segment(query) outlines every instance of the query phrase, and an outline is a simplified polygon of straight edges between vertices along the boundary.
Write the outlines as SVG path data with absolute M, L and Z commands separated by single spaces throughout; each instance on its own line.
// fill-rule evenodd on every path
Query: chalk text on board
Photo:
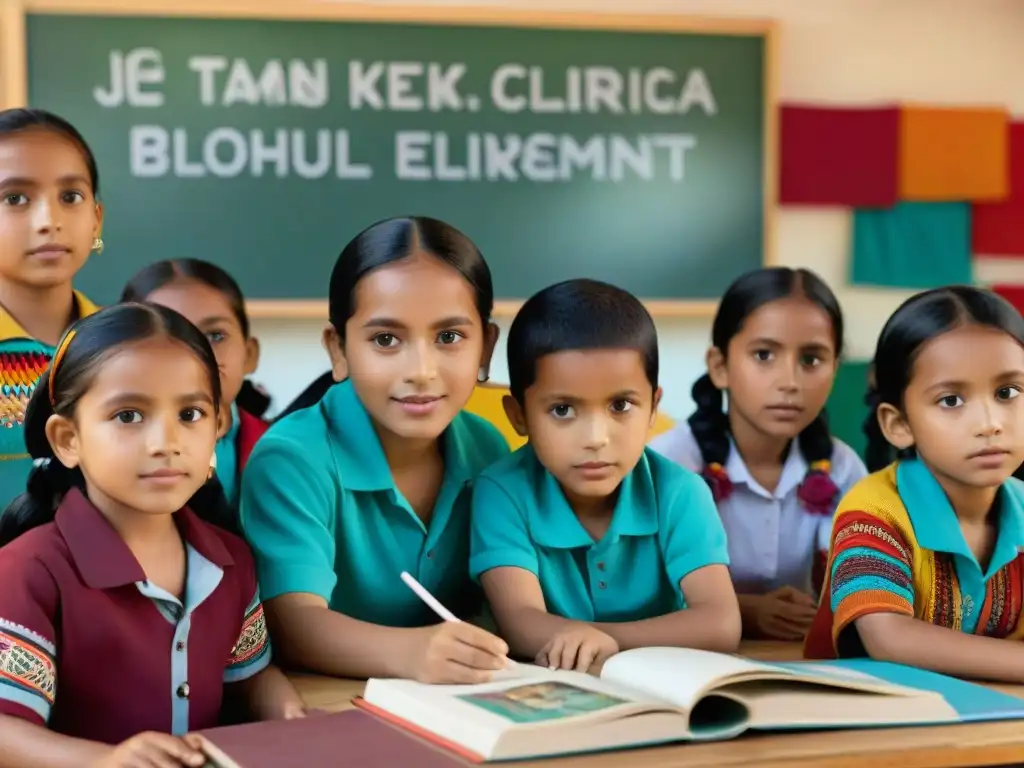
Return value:
M 205 106 L 231 106 L 236 104 L 320 108 L 330 100 L 326 60 L 320 58 L 312 62 L 312 66 L 301 60 L 291 60 L 286 63 L 276 58 L 265 62 L 257 75 L 245 59 L 237 58 L 230 60 L 224 56 L 191 56 L 188 61 L 188 68 L 198 75 L 200 102 Z M 160 51 L 152 48 L 136 48 L 125 53 L 117 50 L 109 52 L 109 84 L 106 88 L 96 87 L 93 91 L 94 100 L 102 106 L 112 108 L 126 104 L 133 107 L 161 107 L 164 103 L 164 94 L 155 88 L 165 82 L 166 75 Z
M 524 137 L 515 134 L 469 133 L 464 138 L 464 145 L 454 152 L 448 134 L 417 131 L 401 131 L 395 136 L 395 175 L 399 180 L 478 181 L 499 181 L 566 182 L 579 175 L 589 175 L 592 180 L 619 182 L 631 177 L 649 181 L 655 179 L 662 159 L 668 159 L 667 175 L 672 182 L 680 182 L 684 179 L 686 151 L 697 146 L 695 137 L 685 134 L 665 134 L 643 135 L 630 140 L 623 136 L 596 135 L 581 141 L 572 136 L 547 133 L 534 133 Z M 462 158 L 461 162 L 453 159 L 456 155 Z
M 486 95 L 461 91 L 468 67 L 463 63 L 349 60 L 347 98 L 349 111 L 369 110 L 398 112 L 479 111 L 486 97 L 490 109 L 506 114 L 528 111 L 538 114 L 585 113 L 683 115 L 695 109 L 710 117 L 717 115 L 718 105 L 703 69 L 695 66 L 678 72 L 663 66 L 618 69 L 605 66 L 569 66 L 557 72 L 517 63 L 498 63 L 487 76 Z M 690 133 L 648 132 L 632 135 L 628 124 L 595 134 L 536 129 L 527 133 L 500 133 L 466 129 L 433 132 L 395 125 L 390 162 L 393 177 L 402 181 L 487 182 L 567 182 L 579 176 L 614 183 L 630 179 L 684 181 L 689 152 L 697 147 L 697 137 Z M 199 133 L 182 126 L 162 126 L 143 121 L 130 128 L 128 146 L 130 171 L 134 177 L 231 178 L 243 175 L 358 180 L 374 179 L 379 170 L 359 157 L 383 137 L 358 135 L 345 125 L 304 129 L 278 124 L 245 130 L 225 124 Z M 267 59 L 258 67 L 241 58 L 205 54 L 188 57 L 187 68 L 193 74 L 199 103 L 208 108 L 244 106 L 324 108 L 331 93 L 326 60 Z M 104 107 L 155 108 L 168 102 L 162 87 L 167 79 L 162 53 L 154 48 L 136 48 L 125 52 L 114 50 L 108 53 L 109 83 L 93 88 L 93 98 Z
M 565 113 L 623 113 L 684 114 L 699 106 L 709 116 L 717 113 L 717 105 L 709 82 L 703 70 L 698 68 L 689 69 L 683 79 L 667 67 L 631 68 L 624 72 L 605 66 L 570 67 L 554 78 L 541 67 L 507 63 L 495 69 L 490 78 L 489 93 L 491 104 L 504 113 L 518 113 L 526 110 L 540 114 Z M 348 69 L 348 102 L 351 110 L 402 111 L 479 110 L 481 103 L 478 94 L 460 94 L 459 84 L 466 72 L 466 64 L 443 65 L 436 63 L 351 60 Z

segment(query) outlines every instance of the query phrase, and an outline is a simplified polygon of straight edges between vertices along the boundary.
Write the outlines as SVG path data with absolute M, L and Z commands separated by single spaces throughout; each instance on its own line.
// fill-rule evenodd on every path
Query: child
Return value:
M 842 346 L 843 318 L 835 295 L 815 274 L 804 269 L 770 268 L 745 273 L 728 288 L 719 305 L 712 327 L 712 345 L 706 356 L 708 372 L 692 386 L 696 410 L 687 420 L 651 441 L 650 446 L 688 469 L 701 473 L 712 489 L 728 537 L 731 574 L 739 596 L 745 636 L 787 640 L 802 639 L 813 617 L 835 506 L 844 492 L 867 472 L 852 449 L 830 436 L 823 409 L 831 390 Z M 728 393 L 728 411 L 723 410 L 723 390 Z
M 504 665 L 507 648 L 501 640 L 465 621 L 437 624 L 438 618 L 400 579 L 401 571 L 409 571 L 448 608 L 465 617 L 478 609 L 481 597 L 468 578 L 470 483 L 483 468 L 509 451 L 498 430 L 478 417 L 461 412 L 479 379 L 485 380 L 498 329 L 490 320 L 493 298 L 490 271 L 478 250 L 465 235 L 441 221 L 416 217 L 384 220 L 362 232 L 342 251 L 332 273 L 329 294 L 330 323 L 323 334 L 337 382 L 314 404 L 275 423 L 255 448 L 242 480 L 241 524 L 255 551 L 260 579 L 279 649 L 294 663 L 325 673 L 357 677 L 384 676 L 453 683 L 481 682 Z
M 501 632 L 515 653 L 551 667 L 589 671 L 620 650 L 644 646 L 688 646 L 734 653 L 740 637 L 740 616 L 730 580 L 725 535 L 708 488 L 699 478 L 644 447 L 659 402 L 657 337 L 652 319 L 637 299 L 623 290 L 593 280 L 570 280 L 542 290 L 524 304 L 512 324 L 507 348 L 511 395 L 504 400 L 508 419 L 530 442 L 481 474 L 474 490 L 470 574 L 481 581 Z
M 233 278 L 218 266 L 196 259 L 181 259 L 154 263 L 136 274 L 123 290 L 120 301 L 148 301 L 166 306 L 179 312 L 205 333 L 215 353 L 220 370 L 224 417 L 216 452 L 216 472 L 229 504 L 236 507 L 238 478 L 256 442 L 268 428 L 268 424 L 242 407 L 238 400 L 245 378 L 255 372 L 259 361 L 259 342 L 251 334 L 242 291 Z
M 0 113 L 0 293 L 0 510 L 23 489 L 33 462 L 25 450 L 23 426 L 26 405 L 66 328 L 75 320 L 93 313 L 97 307 L 72 288 L 72 280 L 92 251 L 101 252 L 102 205 L 98 202 L 99 178 L 94 156 L 78 130 L 61 118 L 38 109 L 8 109 Z
M 0 518 L 0 670 L 0 766 L 199 765 L 204 764 L 187 732 L 217 726 L 225 682 L 245 695 L 258 717 L 301 717 L 302 704 L 291 684 L 270 662 L 270 649 L 251 556 L 243 541 L 201 519 L 209 510 L 185 507 L 208 478 L 221 399 L 216 360 L 205 338 L 183 316 L 162 307 L 123 303 L 81 320 L 66 334 L 30 402 L 25 419 L 26 445 L 36 463 L 24 492 Z
M 804 650 L 809 658 L 868 656 L 968 678 L 1024 683 L 1024 628 L 1020 618 L 1024 593 L 1024 485 L 1011 477 L 1024 458 L 1024 319 L 1005 299 L 973 287 L 949 287 L 917 294 L 899 307 L 880 333 L 874 360 L 874 411 L 866 427 L 874 452 L 884 445 L 898 453 L 896 462 L 860 481 L 842 501 L 836 515 L 822 600 Z

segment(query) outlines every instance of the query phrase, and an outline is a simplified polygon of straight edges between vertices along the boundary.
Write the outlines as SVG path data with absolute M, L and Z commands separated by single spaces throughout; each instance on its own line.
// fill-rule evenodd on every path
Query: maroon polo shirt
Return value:
M 78 489 L 69 492 L 56 513 L 55 521 L 29 531 L 0 550 L 0 713 L 23 718 L 67 735 L 114 744 L 145 730 L 180 734 L 218 725 L 224 683 L 245 679 L 268 666 L 270 649 L 250 551 L 242 539 L 202 521 L 186 508 L 174 515 L 187 549 L 188 567 L 184 603 L 147 581 L 145 573 L 121 537 Z

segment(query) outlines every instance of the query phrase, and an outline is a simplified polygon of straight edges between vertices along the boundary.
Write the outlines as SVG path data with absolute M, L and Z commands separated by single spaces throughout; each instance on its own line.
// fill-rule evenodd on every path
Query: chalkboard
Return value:
M 208 17 L 167 17 L 29 12 L 26 19 L 27 101 L 63 115 L 81 130 L 97 154 L 106 209 L 105 252 L 88 263 L 77 284 L 97 302 L 111 301 L 133 271 L 158 258 L 193 256 L 214 260 L 236 276 L 250 300 L 323 302 L 330 268 L 343 245 L 369 222 L 399 214 L 424 214 L 450 221 L 476 240 L 492 268 L 498 298 L 517 302 L 549 283 L 581 275 L 615 282 L 669 313 L 705 312 L 738 274 L 769 261 L 766 245 L 773 190 L 774 119 L 770 83 L 770 26 L 746 22 L 694 25 L 668 18 L 660 29 L 619 18 L 616 29 L 597 17 L 507 15 L 484 23 L 459 21 L 459 10 L 437 10 L 438 21 L 218 18 L 213 0 Z

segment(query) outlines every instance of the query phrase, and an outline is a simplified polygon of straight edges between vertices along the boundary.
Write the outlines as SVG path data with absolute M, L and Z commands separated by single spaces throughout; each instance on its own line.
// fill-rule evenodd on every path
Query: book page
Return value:
M 697 701 L 710 690 L 728 681 L 769 677 L 784 679 L 792 677 L 792 672 L 738 656 L 685 648 L 650 647 L 630 650 L 612 656 L 604 665 L 601 676 L 603 680 L 633 689 L 639 694 L 656 697 L 688 711 L 692 709 Z
M 204 737 L 200 736 L 202 744 L 202 750 L 207 761 L 203 764 L 202 768 L 242 768 L 214 744 Z
M 712 691 L 731 694 L 735 686 L 757 681 L 772 681 L 801 684 L 809 691 L 843 693 L 860 692 L 901 697 L 922 697 L 930 694 L 919 689 L 902 685 L 871 675 L 848 669 L 839 662 L 786 662 L 764 663 L 737 656 L 683 648 L 643 648 L 623 652 L 609 659 L 602 670 L 602 678 L 664 700 L 690 711 L 700 699 Z
M 643 694 L 587 674 L 539 669 L 518 675 L 503 675 L 501 680 L 479 685 L 433 685 L 398 679 L 370 679 L 364 693 L 364 701 L 410 723 L 463 746 L 478 754 L 487 755 L 503 734 L 509 731 L 547 729 L 612 721 L 640 713 L 670 709 L 670 705 Z

